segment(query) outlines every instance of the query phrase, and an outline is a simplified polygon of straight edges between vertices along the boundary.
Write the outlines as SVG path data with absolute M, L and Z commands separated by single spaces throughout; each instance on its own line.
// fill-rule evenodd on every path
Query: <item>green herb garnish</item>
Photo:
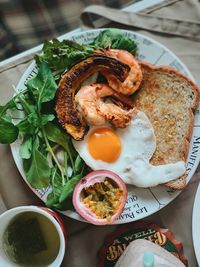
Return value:
M 67 40 L 59 41 L 58 39 L 54 39 L 51 41 L 46 41 L 42 49 L 42 53 L 35 56 L 36 64 L 39 66 L 44 62 L 48 63 L 51 69 L 56 80 L 60 78 L 60 74 L 69 69 L 75 64 L 93 53 L 93 51 L 99 49 L 104 48 L 102 49 L 110 48 L 127 50 L 135 56 L 137 52 L 137 44 L 130 38 L 124 35 L 122 31 L 115 29 L 109 29 L 101 32 L 94 40 L 94 41 L 88 44 L 78 44 L 72 41 Z
M 16 92 L 16 95 L 5 105 L 0 107 L 0 143 L 9 144 L 13 142 L 20 136 L 22 137 L 22 143 L 19 152 L 23 162 L 23 166 L 27 179 L 31 186 L 37 189 L 47 188 L 51 184 L 52 192 L 48 195 L 46 205 L 52 207 L 64 210 L 68 209 L 72 207 L 72 203 L 71 199 L 74 188 L 78 182 L 86 174 L 86 166 L 72 145 L 71 138 L 59 125 L 54 110 L 55 105 L 54 100 L 60 76 L 65 71 L 71 68 L 77 62 L 82 60 L 89 55 L 93 53 L 94 50 L 102 48 L 110 48 L 123 49 L 128 51 L 135 55 L 137 50 L 137 46 L 135 42 L 118 30 L 105 30 L 98 35 L 91 44 L 78 44 L 69 40 L 60 41 L 56 39 L 45 42 L 41 54 L 36 55 L 35 58 L 38 69 L 36 76 L 28 81 L 26 85 L 26 89 L 21 92 Z M 58 161 L 55 150 L 58 146 L 63 151 L 64 159 L 64 166 Z M 14 116 L 13 114 L 20 111 L 24 113 L 17 123 L 13 122 Z

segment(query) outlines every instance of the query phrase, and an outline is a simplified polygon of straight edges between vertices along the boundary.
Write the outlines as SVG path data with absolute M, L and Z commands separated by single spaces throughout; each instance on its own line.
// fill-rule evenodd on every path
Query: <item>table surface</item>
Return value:
M 126 11 L 137 12 L 141 11 L 149 7 L 153 6 L 157 4 L 166 1 L 164 0 L 150 0 L 152 1 L 146 0 L 141 0 L 133 4 L 128 5 L 128 6 L 123 8 L 122 10 Z M 36 52 L 41 49 L 42 45 L 37 45 L 39 46 L 34 47 L 16 55 L 1 62 L 0 63 L 0 67 L 1 67 L 12 62 L 14 62 L 23 57 L 29 54 Z M 75 33 L 81 31 L 81 28 L 77 28 L 72 31 L 68 32 L 67 36 L 65 33 L 66 38 L 67 37 L 69 37 Z
M 195 256 L 193 247 L 192 236 L 192 209 L 194 201 L 195 194 L 199 183 L 200 177 L 200 171 L 192 180 L 187 187 L 173 202 L 163 209 L 157 213 L 147 218 L 163 224 L 168 228 L 173 231 L 175 235 L 183 244 L 185 249 L 185 253 L 188 258 L 191 267 L 198 267 Z M 124 8 L 124 10 L 129 11 L 136 12 L 141 11 L 146 8 L 165 1 L 163 0 L 143 0 L 131 5 Z M 12 62 L 17 62 L 21 58 L 25 56 L 33 53 L 41 49 L 41 45 L 40 45 L 15 56 L 5 60 L 0 63 L 0 68 Z M 100 230 L 95 242 L 97 242 L 101 245 L 106 234 L 112 231 L 112 227 L 108 228 L 102 227 Z M 69 238 L 72 244 L 67 252 L 65 257 L 68 257 L 70 253 L 70 255 L 74 255 L 72 248 L 73 246 L 77 246 L 77 239 L 73 237 L 73 232 Z M 90 227 L 90 230 L 87 230 L 88 226 L 83 226 L 81 225 L 80 229 L 87 229 L 80 233 L 80 238 L 84 237 L 87 239 L 87 235 L 96 230 L 96 228 Z M 76 32 L 80 32 L 82 30 L 79 28 L 68 33 L 67 36 L 68 38 Z M 172 209 L 176 211 L 176 215 L 170 216 L 169 215 Z M 79 231 L 79 227 L 77 227 L 78 231 L 75 231 L 75 236 Z M 86 252 L 85 248 L 82 248 L 84 254 Z M 77 249 L 77 253 L 80 253 L 79 249 Z M 187 216 L 184 215 L 187 214 Z

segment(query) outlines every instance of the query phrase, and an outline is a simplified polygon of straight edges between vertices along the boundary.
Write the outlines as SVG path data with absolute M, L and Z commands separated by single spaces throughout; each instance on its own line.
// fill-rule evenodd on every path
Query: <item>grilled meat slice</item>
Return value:
M 60 81 L 56 96 L 56 105 L 55 109 L 57 114 L 58 119 L 64 129 L 76 140 L 81 140 L 88 131 L 88 127 L 82 116 L 78 111 L 75 104 L 74 97 L 77 89 L 84 80 L 94 73 L 100 71 L 107 70 L 118 79 L 123 82 L 127 76 L 130 70 L 129 66 L 113 58 L 105 56 L 99 55 L 94 55 L 87 58 L 74 66 L 66 73 L 62 77 Z

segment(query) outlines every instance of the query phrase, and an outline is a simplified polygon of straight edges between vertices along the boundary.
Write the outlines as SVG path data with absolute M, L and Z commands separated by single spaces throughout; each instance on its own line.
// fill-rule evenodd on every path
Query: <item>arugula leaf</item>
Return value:
M 44 127 L 46 134 L 47 138 L 51 141 L 60 145 L 67 151 L 69 150 L 68 142 L 70 141 L 70 137 L 54 124 L 53 123 L 49 123 L 44 126 Z
M 13 98 L 11 100 L 7 102 L 4 106 L 0 106 L 0 143 L 4 144 L 8 144 L 12 143 L 17 139 L 19 132 L 18 128 L 12 123 L 12 119 L 11 115 L 7 114 L 7 111 L 15 108 L 16 110 L 16 104 Z
M 61 210 L 72 209 L 73 207 L 72 201 L 72 197 L 73 191 L 76 185 L 80 180 L 83 176 L 83 175 L 84 174 L 80 173 L 68 181 L 67 181 L 65 185 L 63 186 L 61 182 L 61 177 L 60 177 L 56 174 L 55 178 L 53 179 L 52 188 L 52 192 L 48 195 L 47 200 L 45 204 L 48 207 L 52 207 L 57 208 Z
M 31 113 L 33 114 L 30 114 L 25 117 L 16 125 L 20 132 L 23 133 L 30 134 L 34 134 L 38 128 L 39 124 L 40 126 L 38 115 L 35 113 Z
M 57 168 L 55 167 L 53 167 L 51 172 L 50 183 L 52 188 L 52 192 L 47 196 L 47 200 L 45 204 L 49 207 L 54 207 L 55 204 L 58 203 L 60 194 L 61 194 L 62 188 L 63 187 L 62 183 L 62 179 L 58 173 L 57 172 Z
M 58 202 L 59 204 L 59 197 L 57 194 L 56 196 L 53 189 L 52 192 L 48 194 L 47 199 L 45 203 L 46 206 L 50 208 L 55 207 L 57 206 L 55 206 Z
M 107 29 L 109 30 L 102 31 L 95 39 L 90 45 L 95 47 L 98 48 L 106 48 L 121 49 L 126 50 L 135 55 L 137 51 L 137 44 L 130 38 L 125 36 L 122 31 L 121 31 L 117 29 Z
M 74 163 L 73 156 L 76 155 L 77 155 L 77 153 L 73 147 L 71 141 L 70 137 L 59 128 L 55 125 L 54 124 L 49 122 L 49 123 L 44 126 L 45 134 L 48 140 L 49 140 L 57 144 L 58 144 L 65 149 L 65 150 L 68 154 L 71 164 L 72 168 L 74 168 Z
M 86 171 L 85 164 L 83 160 L 81 159 L 79 155 L 78 155 L 75 161 L 75 166 L 73 176 L 71 179 L 66 181 L 64 185 L 61 182 L 61 177 L 56 173 L 55 172 L 55 176 L 51 178 L 52 192 L 48 195 L 46 204 L 48 207 L 52 207 L 64 210 L 71 208 L 73 208 L 72 201 L 72 197 L 73 191 L 76 185 L 84 175 Z
M 24 163 L 24 169 L 26 173 L 26 176 L 28 181 L 33 187 L 38 189 L 45 188 L 49 185 L 51 170 L 48 162 L 46 157 L 39 151 L 38 146 L 39 148 L 39 143 L 38 139 L 36 139 L 33 146 L 31 158 L 26 160 L 25 158 Z
M 19 152 L 21 158 L 24 159 L 29 159 L 31 157 L 33 146 L 33 140 L 32 136 L 27 136 L 27 134 L 24 138 L 23 142 L 20 147 Z
M 45 125 L 50 121 L 54 120 L 55 116 L 53 114 L 49 114 L 39 115 L 35 112 L 28 115 L 23 119 L 16 125 L 20 132 L 23 133 L 30 134 L 34 134 L 39 129 L 43 126 Z
M 59 200 L 59 196 L 55 196 L 53 192 L 52 192 L 47 196 L 47 200 L 45 204 L 47 207 L 52 208 L 52 207 L 57 209 L 65 211 L 66 210 L 71 210 L 73 209 L 72 198 L 73 197 L 70 197 L 66 200 L 68 201 L 64 201 L 60 203 Z
M 38 67 L 44 63 L 48 63 L 50 68 L 53 72 L 54 77 L 57 81 L 63 72 L 68 70 L 75 64 L 82 60 L 89 55 L 93 54 L 94 50 L 102 48 L 110 48 L 110 47 L 118 49 L 123 49 L 128 51 L 135 55 L 137 51 L 137 44 L 130 38 L 126 36 L 122 31 L 114 29 L 109 29 L 100 33 L 94 40 L 94 41 L 88 44 L 78 44 L 72 41 L 67 40 L 59 41 L 58 39 L 54 39 L 51 41 L 46 41 L 43 46 L 42 53 L 35 56 L 36 63 Z
M 7 120 L 7 118 L 3 117 L 1 117 L 0 120 L 0 143 L 5 144 L 10 144 L 14 142 L 17 139 L 19 131 L 17 127 L 12 123 Z
M 72 196 L 73 192 L 74 189 L 76 185 L 80 180 L 83 176 L 82 173 L 81 173 L 68 180 L 67 182 L 63 187 L 60 195 L 59 200 L 60 203 L 64 201 L 68 198 Z
M 48 194 L 46 203 L 44 204 L 48 207 L 50 207 L 57 208 L 62 210 L 66 210 L 68 205 L 72 206 L 71 202 L 69 205 L 68 201 L 62 202 L 64 203 L 59 203 L 59 197 L 60 197 L 63 186 L 61 180 L 62 180 L 60 176 L 58 175 L 57 170 L 56 168 L 52 168 L 51 176 L 51 180 L 52 192 L 49 194 Z
M 54 120 L 55 119 L 55 115 L 51 114 L 43 114 L 45 115 L 41 115 L 41 119 L 40 122 L 42 126 L 43 124 L 43 126 L 47 124 L 49 122 Z
M 70 136 L 57 126 L 56 123 L 54 107 L 55 103 L 55 95 L 57 88 L 57 80 L 63 72 L 69 69 L 75 64 L 93 53 L 95 49 L 106 48 L 126 49 L 135 55 L 137 48 L 137 44 L 121 31 L 113 30 L 106 30 L 99 34 L 92 43 L 81 45 L 71 41 L 66 40 L 62 41 L 55 39 L 44 44 L 42 54 L 35 57 L 38 68 L 38 72 L 35 77 L 27 82 L 27 88 L 18 94 L 4 106 L 0 106 L 0 143 L 12 143 L 18 136 L 19 132 L 23 134 L 23 142 L 20 148 L 20 155 L 23 160 L 24 169 L 28 182 L 35 188 L 40 189 L 49 186 L 50 183 L 52 187 L 52 192 L 48 195 L 46 205 L 52 207 L 64 210 L 72 207 L 72 195 L 74 188 L 77 183 L 84 175 L 86 168 L 87 167 L 74 148 Z M 24 116 L 16 126 L 12 122 L 12 116 L 10 112 L 17 110 L 22 107 L 24 112 Z M 62 147 L 64 151 L 64 166 L 61 165 L 56 156 L 53 145 L 58 145 Z M 51 168 L 47 159 L 47 153 L 51 157 L 52 163 Z M 68 168 L 72 170 L 69 175 Z
M 78 154 L 75 161 L 74 168 L 74 173 L 75 175 L 81 172 L 85 164 L 82 158 L 81 158 L 79 154 Z
M 37 75 L 32 79 L 28 81 L 27 86 L 30 92 L 32 92 L 33 95 L 40 110 L 41 107 L 41 104 L 49 101 L 53 99 L 54 99 L 57 88 L 54 78 L 50 69 L 47 63 L 42 63 L 39 68 Z
M 47 62 L 52 70 L 58 72 L 56 73 L 61 73 L 75 64 L 75 62 L 79 61 L 89 54 L 91 54 L 93 50 L 90 46 L 84 45 L 80 45 L 72 41 L 67 40 L 59 41 L 58 39 L 54 39 L 51 41 L 46 41 L 43 46 L 42 50 L 42 54 L 39 54 L 35 56 L 36 63 L 39 67 L 43 62 Z
M 11 109 L 16 108 L 16 104 L 14 99 L 11 99 L 11 100 L 7 102 L 4 106 L 0 106 L 0 118 L 5 114 L 8 109 Z

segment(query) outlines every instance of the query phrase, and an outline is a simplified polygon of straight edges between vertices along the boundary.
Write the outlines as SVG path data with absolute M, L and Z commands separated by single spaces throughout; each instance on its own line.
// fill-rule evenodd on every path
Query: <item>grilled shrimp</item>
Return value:
M 58 119 L 64 129 L 76 140 L 81 140 L 88 131 L 88 126 L 83 118 L 81 113 L 78 112 L 74 103 L 74 96 L 77 89 L 81 83 L 85 80 L 92 74 L 99 71 L 107 70 L 115 76 L 116 75 L 119 80 L 123 81 L 127 76 L 129 72 L 130 68 L 128 65 L 121 62 L 113 58 L 102 55 L 93 55 L 75 65 L 66 73 L 62 77 L 59 83 L 58 89 L 56 95 L 56 103 L 55 108 Z
M 140 85 L 142 81 L 142 71 L 140 66 L 135 57 L 130 53 L 128 51 L 116 49 L 107 49 L 109 50 L 103 49 L 105 50 L 98 50 L 94 53 L 108 56 L 119 60 L 120 61 L 129 65 L 130 69 L 129 75 L 127 77 L 123 82 L 119 81 L 114 75 L 106 71 L 102 71 L 102 73 L 106 78 L 110 87 L 116 91 L 121 93 L 125 95 L 129 95 L 133 94 L 136 90 L 138 90 Z
M 94 83 L 95 84 L 86 85 L 82 87 L 78 92 L 75 97 L 75 101 L 78 109 L 82 114 L 88 124 L 93 125 L 101 125 L 107 122 L 111 123 L 113 125 L 118 128 L 125 128 L 129 123 L 131 119 L 132 115 L 134 111 L 134 108 L 131 108 L 128 110 L 117 105 L 112 102 L 105 102 L 104 99 L 106 97 L 115 95 L 115 91 L 106 84 Z

